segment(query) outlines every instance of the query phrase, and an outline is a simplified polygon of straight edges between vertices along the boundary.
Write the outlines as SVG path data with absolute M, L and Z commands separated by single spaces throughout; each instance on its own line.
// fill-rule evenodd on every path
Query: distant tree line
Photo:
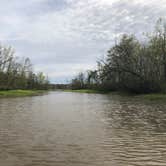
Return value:
M 130 35 L 124 34 L 114 46 L 109 49 L 107 53 L 106 58 L 99 61 L 96 70 L 88 71 L 85 73 L 80 73 L 72 80 L 71 85 L 71 89 L 81 89 L 88 88 L 92 89 L 109 90 L 124 90 L 136 93 L 164 92 L 166 92 L 166 26 L 165 22 L 161 19 L 159 19 L 155 27 L 155 31 L 150 35 L 146 35 L 146 41 L 139 41 L 134 35 Z
M 47 89 L 49 85 L 49 82 L 47 77 L 41 72 L 37 73 L 37 74 L 33 72 L 33 67 L 31 62 L 29 58 L 22 58 L 22 59 L 15 56 L 13 48 L 0 45 L 0 90 L 20 89 Z

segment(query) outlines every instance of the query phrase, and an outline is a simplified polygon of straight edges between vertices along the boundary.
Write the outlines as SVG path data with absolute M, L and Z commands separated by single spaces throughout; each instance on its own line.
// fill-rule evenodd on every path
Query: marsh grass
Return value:
M 158 93 L 154 94 L 155 93 L 151 94 L 148 94 L 138 95 L 138 97 L 146 100 L 157 101 L 166 101 L 166 94 L 163 94 L 161 93 L 162 94 Z
M 46 91 L 38 90 L 10 90 L 6 91 L 0 91 L 0 97 L 21 97 L 30 96 L 34 96 L 39 95 L 45 92 Z
M 99 94 L 103 94 L 118 95 L 124 97 L 130 97 L 139 99 L 149 101 L 166 101 L 166 94 L 162 93 L 158 93 L 144 94 L 134 94 L 125 92 L 115 91 L 114 92 L 108 91 L 93 90 L 89 89 L 82 89 L 78 90 L 63 90 L 66 92 L 70 92 L 85 93 Z
M 100 94 L 104 94 L 109 93 L 109 92 L 97 90 L 85 89 L 81 89 L 77 90 L 63 90 L 66 92 L 71 92 L 84 93 L 95 93 L 95 94 L 99 93 Z

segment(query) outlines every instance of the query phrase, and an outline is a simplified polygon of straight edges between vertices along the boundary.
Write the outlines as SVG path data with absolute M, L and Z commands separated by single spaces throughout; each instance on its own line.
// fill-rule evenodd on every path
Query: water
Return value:
M 52 92 L 43 96 L 19 98 L 0 99 L 0 165 L 5 166 L 102 166 L 166 166 L 166 104 L 162 103 L 146 103 L 133 98 L 124 98 L 116 96 L 95 94 L 84 94 L 65 92 Z

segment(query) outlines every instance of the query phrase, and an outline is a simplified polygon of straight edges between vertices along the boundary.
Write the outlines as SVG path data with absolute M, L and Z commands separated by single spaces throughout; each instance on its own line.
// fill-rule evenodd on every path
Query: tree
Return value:
M 0 89 L 39 89 L 48 88 L 49 80 L 48 82 L 48 77 L 47 77 L 41 72 L 36 75 L 33 71 L 33 67 L 31 62 L 29 58 L 23 58 L 21 59 L 15 56 L 14 53 L 14 49 L 10 47 L 7 47 L 0 45 Z

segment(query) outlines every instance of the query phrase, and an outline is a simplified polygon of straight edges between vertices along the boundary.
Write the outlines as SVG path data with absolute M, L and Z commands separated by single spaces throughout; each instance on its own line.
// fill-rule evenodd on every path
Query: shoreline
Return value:
M 46 92 L 46 90 L 0 90 L 0 98 L 13 97 L 22 97 L 33 96 L 37 96 L 42 94 Z
M 64 89 L 66 90 L 62 90 L 66 92 L 71 92 L 84 93 L 91 93 L 98 94 L 96 93 L 100 94 L 104 94 L 109 93 L 111 92 L 106 92 L 97 90 L 85 89 L 71 90 L 73 89 Z
M 114 95 L 127 96 L 131 96 L 137 98 L 148 100 L 153 101 L 164 101 L 162 100 L 166 101 L 166 94 L 162 93 L 157 93 L 141 94 L 134 94 L 125 92 L 115 91 L 103 91 L 97 90 L 85 89 L 73 90 L 70 89 L 66 90 L 63 91 L 67 92 L 83 93 L 96 94 L 110 94 Z
M 140 94 L 134 94 L 125 92 L 115 91 L 103 91 L 99 90 L 83 89 L 73 90 L 69 89 L 65 89 L 62 91 L 67 92 L 81 93 L 94 94 L 103 94 L 114 95 L 118 95 L 124 97 L 133 97 L 137 99 L 140 99 L 154 101 L 166 101 L 166 94 L 162 93 L 158 93 Z M 18 89 L 20 90 L 0 90 L 0 98 L 15 97 L 23 97 L 34 96 L 38 96 L 43 94 L 49 91 L 47 90 L 24 90 Z

